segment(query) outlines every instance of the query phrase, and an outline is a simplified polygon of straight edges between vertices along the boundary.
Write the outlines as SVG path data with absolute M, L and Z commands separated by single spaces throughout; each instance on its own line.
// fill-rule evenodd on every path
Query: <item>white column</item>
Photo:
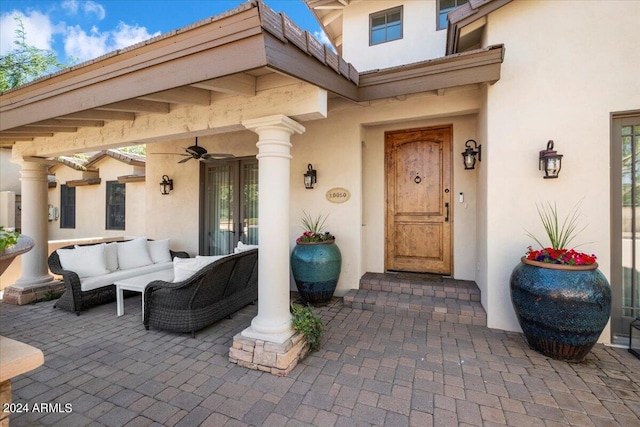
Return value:
M 13 286 L 23 289 L 53 281 L 53 277 L 48 272 L 47 260 L 48 256 L 48 229 L 47 216 L 48 194 L 47 165 L 39 162 L 22 161 L 21 166 L 21 233 L 32 238 L 35 245 L 30 251 L 21 255 L 21 267 L 22 275 Z
M 258 134 L 259 138 L 257 145 L 259 152 L 257 156 L 259 163 L 259 239 L 258 314 L 252 321 L 251 326 L 242 332 L 244 336 L 265 341 L 281 343 L 293 335 L 289 306 L 290 302 L 289 285 L 290 276 L 289 221 L 290 185 L 291 135 L 304 133 L 305 128 L 295 121 L 284 115 L 276 115 L 241 122 L 244 127 Z

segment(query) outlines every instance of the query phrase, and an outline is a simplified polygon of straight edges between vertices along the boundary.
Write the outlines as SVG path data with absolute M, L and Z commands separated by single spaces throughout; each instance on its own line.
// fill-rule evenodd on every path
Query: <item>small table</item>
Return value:
M 114 283 L 116 289 L 117 305 L 117 316 L 122 316 L 124 313 L 124 304 L 123 291 L 126 290 L 140 292 L 142 293 L 142 316 L 144 316 L 144 292 L 147 285 L 151 282 L 156 280 L 160 280 L 169 282 L 173 281 L 174 274 L 172 268 L 143 275 L 120 280 L 115 282 Z

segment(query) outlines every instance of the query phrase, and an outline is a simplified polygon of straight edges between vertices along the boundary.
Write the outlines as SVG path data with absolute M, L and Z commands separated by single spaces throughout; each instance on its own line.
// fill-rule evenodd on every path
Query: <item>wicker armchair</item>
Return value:
M 66 287 L 65 291 L 55 304 L 53 308 L 57 308 L 75 313 L 76 315 L 88 308 L 106 303 L 112 302 L 116 300 L 115 287 L 113 284 L 88 291 L 82 291 L 81 286 L 81 281 L 77 273 L 63 269 L 57 252 L 53 251 L 48 258 L 48 265 L 51 272 L 62 277 Z M 189 258 L 188 253 L 182 252 L 170 251 L 172 257 Z M 59 248 L 62 249 L 73 249 L 76 245 L 70 245 Z M 81 246 L 95 245 L 100 243 L 93 243 Z
M 173 283 L 158 281 L 151 282 L 145 289 L 144 325 L 147 330 L 151 326 L 156 328 L 178 332 L 191 332 L 192 337 L 196 331 L 206 327 L 223 318 L 229 316 L 243 307 L 256 301 L 258 297 L 258 250 L 254 249 L 222 258 L 206 266 L 185 281 Z

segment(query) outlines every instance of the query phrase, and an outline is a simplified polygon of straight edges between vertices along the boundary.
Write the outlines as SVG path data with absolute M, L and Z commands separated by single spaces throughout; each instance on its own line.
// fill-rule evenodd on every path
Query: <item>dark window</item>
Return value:
M 448 23 L 447 18 L 447 14 L 457 7 L 462 5 L 468 3 L 468 0 L 437 0 L 438 9 L 437 22 L 437 29 L 439 30 L 447 28 Z
M 61 192 L 60 196 L 61 198 L 60 203 L 61 207 L 60 216 L 60 228 L 68 228 L 72 229 L 75 228 L 76 196 L 76 188 L 67 186 L 63 184 L 60 188 Z
M 119 183 L 116 181 L 107 181 L 106 194 L 106 229 L 111 230 L 125 230 L 125 183 Z
M 370 45 L 373 45 L 403 38 L 402 13 L 403 11 L 402 6 L 375 13 L 370 15 Z

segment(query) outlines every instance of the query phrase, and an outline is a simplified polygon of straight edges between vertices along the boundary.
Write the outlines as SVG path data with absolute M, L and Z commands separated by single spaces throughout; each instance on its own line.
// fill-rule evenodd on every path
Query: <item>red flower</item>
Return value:
M 596 263 L 596 256 L 593 254 L 589 255 L 585 253 L 579 252 L 574 250 L 546 248 L 539 250 L 534 250 L 529 246 L 526 255 L 527 259 L 546 263 L 570 265 L 588 265 Z

